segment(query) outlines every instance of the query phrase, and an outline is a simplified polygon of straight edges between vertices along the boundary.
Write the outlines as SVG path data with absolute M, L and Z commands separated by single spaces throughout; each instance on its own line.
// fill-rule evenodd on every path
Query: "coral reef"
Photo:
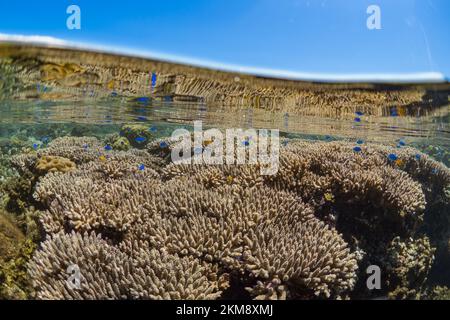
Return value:
M 407 298 L 414 299 L 419 299 L 428 275 L 434 260 L 434 253 L 435 249 L 431 247 L 430 243 L 428 238 L 424 236 L 415 240 L 409 239 L 405 241 L 401 241 L 399 237 L 393 239 L 387 251 L 387 265 L 389 278 L 387 280 L 389 287 L 394 288 L 389 294 L 389 298 L 403 299 Z
M 221 186 L 212 189 L 183 177 L 161 180 L 160 175 L 149 166 L 140 171 L 137 164 L 143 160 L 133 163 L 130 156 L 127 163 L 114 160 L 121 155 L 119 151 L 112 151 L 107 162 L 87 161 L 77 166 L 76 170 L 66 173 L 52 172 L 41 178 L 36 186 L 35 199 L 49 208 L 40 218 L 47 233 L 56 235 L 77 232 L 54 246 L 50 245 L 56 238 L 48 239 L 30 265 L 33 282 L 39 297 L 79 297 L 68 294 L 60 284 L 51 287 L 60 289 L 53 293 L 40 289 L 44 283 L 53 283 L 48 275 L 64 274 L 64 269 L 43 272 L 40 264 L 44 255 L 72 256 L 71 251 L 86 231 L 102 235 L 101 246 L 108 246 L 127 255 L 126 259 L 146 259 L 155 254 L 152 248 L 161 248 L 159 254 L 194 260 L 203 265 L 216 268 L 215 275 L 223 283 L 212 287 L 227 287 L 225 279 L 233 278 L 255 298 L 264 295 L 272 296 L 272 283 L 280 283 L 275 287 L 282 291 L 279 298 L 294 298 L 300 296 L 316 296 L 335 297 L 343 295 L 353 287 L 355 280 L 356 260 L 339 233 L 315 217 L 311 208 L 300 201 L 291 193 L 278 191 L 268 188 L 244 188 L 236 184 Z M 105 265 L 105 278 L 93 284 L 97 286 L 108 286 L 134 275 L 128 275 L 126 269 L 117 274 L 106 273 L 109 268 Z M 155 283 L 151 273 L 140 281 Z M 156 297 L 137 290 L 142 298 Z M 62 154 L 52 143 L 46 152 L 57 149 L 56 154 Z M 124 297 L 120 290 L 109 297 Z M 139 243 L 140 251 L 132 250 L 134 243 Z M 173 297 L 162 290 L 159 297 Z M 87 268 L 86 261 L 81 260 L 80 269 Z M 196 274 L 184 273 L 183 277 L 189 279 Z M 105 287 L 99 291 L 101 298 L 106 291 Z M 209 272 L 204 271 L 202 276 L 210 278 Z M 215 289 L 217 298 L 221 294 L 219 289 Z M 190 268 L 179 272 L 193 272 Z M 261 285 L 265 286 L 265 291 L 261 294 Z M 147 162 L 153 157 L 147 154 Z M 85 298 L 100 297 L 86 295 Z M 204 298 L 214 297 L 205 294 Z
M 126 138 L 132 146 L 139 149 L 143 149 L 150 142 L 152 138 L 152 134 L 148 126 L 141 124 L 126 124 L 121 127 L 120 135 Z
M 73 171 L 76 167 L 75 163 L 65 158 L 57 156 L 43 156 L 37 160 L 36 165 L 36 170 L 41 173 L 45 174 L 49 172 L 68 172 Z
M 12 46 L 7 49 L 8 54 L 0 60 L 0 70 L 5 70 L 5 81 L 0 81 L 0 88 L 9 96 L 18 98 L 22 95 L 37 96 L 43 99 L 49 99 L 49 92 L 36 93 L 35 86 L 36 78 L 43 85 L 58 87 L 61 97 L 52 92 L 54 99 L 65 97 L 76 99 L 86 96 L 86 84 L 89 84 L 89 90 L 95 91 L 97 97 L 110 96 L 112 89 L 117 94 L 135 99 L 142 89 L 149 86 L 149 69 L 157 75 L 152 100 L 168 96 L 184 101 L 200 101 L 223 106 L 230 110 L 245 107 L 258 108 L 272 111 L 341 118 L 345 116 L 352 116 L 357 109 L 369 115 L 389 116 L 391 108 L 395 108 L 397 115 L 409 115 L 424 114 L 431 109 L 448 104 L 449 85 L 445 83 L 438 84 L 390 85 L 363 83 L 316 83 L 304 81 L 293 81 L 226 72 L 133 57 L 121 57 L 95 52 L 79 54 L 75 51 L 26 46 Z
M 427 300 L 450 300 L 450 288 L 449 288 L 445 286 L 435 286 L 428 291 L 426 297 Z
M 208 275 L 214 275 L 213 270 L 207 265 L 191 257 L 182 258 L 152 249 L 145 250 L 139 249 L 144 243 L 123 242 L 121 248 L 113 246 L 93 233 L 86 233 L 82 234 L 73 232 L 69 234 L 57 234 L 47 239 L 42 245 L 42 249 L 35 256 L 29 270 L 35 286 L 39 288 L 37 297 L 41 299 L 178 299 L 214 299 L 220 295 L 216 281 L 208 279 Z M 80 287 L 73 289 L 67 283 L 71 274 L 66 269 L 72 265 L 78 266 L 80 274 Z
M 32 291 L 29 280 L 29 276 L 27 272 L 27 264 L 35 248 L 35 244 L 31 240 L 26 238 L 22 232 L 14 223 L 12 219 L 7 213 L 0 211 L 0 299 L 24 299 L 28 298 Z
M 151 299 L 207 299 L 248 297 L 256 299 L 291 299 L 372 297 L 365 287 L 365 266 L 378 264 L 383 271 L 383 293 L 392 298 L 424 298 L 427 278 L 434 262 L 436 241 L 423 235 L 430 214 L 429 203 L 437 202 L 448 205 L 448 198 L 442 197 L 450 182 L 450 169 L 414 149 L 406 147 L 400 149 L 371 144 L 362 145 L 361 152 L 355 152 L 348 142 L 326 142 L 290 141 L 281 149 L 278 173 L 272 176 L 260 176 L 260 165 L 191 165 L 170 163 L 169 157 L 173 144 L 170 138 L 151 142 L 142 150 L 105 150 L 105 144 L 95 138 L 62 137 L 55 140 L 36 152 L 14 156 L 12 161 L 23 177 L 33 177 L 32 200 L 39 210 L 38 218 L 47 237 L 33 257 L 28 267 L 36 297 L 44 299 L 119 299 L 128 298 Z M 35 164 L 44 157 L 62 157 L 75 164 L 70 171 L 55 170 L 40 176 Z M 76 265 L 81 271 L 81 289 L 73 290 L 68 283 L 70 265 Z M 388 156 L 394 151 L 399 161 L 391 161 Z M 448 226 L 442 226 L 444 236 L 448 231 Z

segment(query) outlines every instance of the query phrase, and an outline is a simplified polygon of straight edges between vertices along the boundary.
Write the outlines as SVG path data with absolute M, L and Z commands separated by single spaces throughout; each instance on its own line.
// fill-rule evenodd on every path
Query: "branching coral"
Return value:
M 42 249 L 35 256 L 30 264 L 29 271 L 32 277 L 34 286 L 38 288 L 38 298 L 43 299 L 187 299 L 214 299 L 220 295 L 215 281 L 209 280 L 207 276 L 211 273 L 208 266 L 193 258 L 180 258 L 175 255 L 166 254 L 154 249 L 138 249 L 142 244 L 125 243 L 121 244 L 129 252 L 135 251 L 132 257 L 119 248 L 111 245 L 94 233 L 73 233 L 65 234 L 60 233 L 48 238 L 42 245 Z M 72 282 L 70 270 L 71 265 L 79 276 L 79 286 Z
M 90 140 L 90 149 L 86 150 L 85 143 L 60 139 L 38 152 L 38 158 L 44 155 L 66 157 L 78 165 L 70 172 L 51 172 L 39 178 L 33 197 L 46 209 L 40 219 L 49 237 L 35 256 L 29 268 L 39 298 L 151 298 L 226 298 L 237 286 L 256 299 L 284 299 L 320 297 L 346 297 L 356 285 L 358 268 L 356 250 L 364 249 L 367 259 L 382 264 L 390 280 L 398 270 L 413 270 L 408 261 L 423 261 L 420 278 L 426 277 L 433 259 L 428 259 L 434 248 L 424 240 L 410 240 L 426 249 L 416 251 L 420 258 L 408 258 L 409 244 L 405 239 L 415 234 L 426 207 L 424 188 L 447 184 L 448 169 L 423 156 L 418 158 L 407 147 L 397 152 L 402 162 L 394 163 L 387 158 L 392 149 L 373 145 L 364 146 L 359 154 L 353 150 L 350 144 L 341 142 L 317 143 L 300 141 L 290 143 L 281 151 L 279 171 L 275 176 L 260 176 L 259 165 L 185 165 L 167 164 L 170 151 L 170 141 L 163 145 L 151 143 L 146 150 L 105 151 L 98 140 Z M 81 290 L 70 291 L 66 286 L 67 266 L 77 264 L 83 276 Z M 37 158 L 18 157 L 18 164 L 26 169 L 34 166 Z M 407 285 L 413 288 L 419 283 L 411 281 Z M 388 254 L 392 260 L 381 259 Z

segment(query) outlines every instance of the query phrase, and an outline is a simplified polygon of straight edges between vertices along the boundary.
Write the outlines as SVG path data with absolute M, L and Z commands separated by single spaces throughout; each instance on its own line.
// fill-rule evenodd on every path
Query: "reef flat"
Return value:
M 136 148 L 136 127 L 122 126 L 121 134 L 98 137 L 59 137 L 35 148 L 19 148 L 7 157 L 9 170 L 2 184 L 5 209 L 16 216 L 18 230 L 11 234 L 7 243 L 28 239 L 33 245 L 20 265 L 24 277 L 7 283 L 21 289 L 22 295 L 15 298 L 63 299 L 360 299 L 384 296 L 394 299 L 434 299 L 448 296 L 449 279 L 433 276 L 434 270 L 448 269 L 450 258 L 450 169 L 415 148 L 405 146 L 400 148 L 370 143 L 362 144 L 356 152 L 353 142 L 286 139 L 280 148 L 279 170 L 276 175 L 261 176 L 259 165 L 183 165 L 171 163 L 170 156 L 174 143 L 173 138 L 147 136 L 144 144 Z M 382 273 L 381 290 L 368 290 L 366 268 L 371 265 L 379 266 Z M 67 283 L 74 265 L 80 271 L 79 288 L 73 289 Z M 0 284 L 6 287 L 4 279 L 0 278 Z
M 233 109 L 244 107 L 296 114 L 335 118 L 351 117 L 357 109 L 370 116 L 388 117 L 393 113 L 403 116 L 412 116 L 423 115 L 439 107 L 447 105 L 449 101 L 450 87 L 449 83 L 433 83 L 415 84 L 393 83 L 374 84 L 368 83 L 324 83 L 267 78 L 248 74 L 228 72 L 130 56 L 121 56 L 105 53 L 3 43 L 0 46 L 0 70 L 4 77 L 0 81 L 0 99 L 7 98 L 18 100 L 37 98 L 44 100 L 71 100 L 89 97 L 98 99 L 114 95 L 128 98 L 145 97 L 162 100 L 168 99 L 176 101 L 204 102 L 211 105 L 216 104 Z

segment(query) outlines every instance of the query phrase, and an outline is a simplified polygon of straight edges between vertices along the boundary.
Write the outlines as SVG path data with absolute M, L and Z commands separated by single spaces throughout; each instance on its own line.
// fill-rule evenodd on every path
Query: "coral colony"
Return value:
M 191 137 L 191 133 L 185 129 L 176 129 L 172 135 L 172 139 L 181 141 L 174 145 L 171 154 L 172 162 L 178 164 L 201 164 L 203 163 L 213 165 L 226 164 L 231 165 L 235 164 L 240 165 L 247 163 L 260 165 L 260 173 L 263 175 L 275 174 L 278 169 L 279 145 L 279 134 L 278 130 L 270 130 L 271 133 L 269 138 L 268 130 L 258 130 L 226 129 L 225 136 L 225 142 L 223 133 L 217 129 L 210 129 L 203 132 L 201 121 L 195 121 L 194 125 L 193 142 Z M 190 156 L 192 148 L 194 150 L 194 157 Z M 256 143 L 249 143 L 253 141 Z M 202 152 L 195 152 L 197 150 Z
M 204 155 L 210 147 L 216 149 L 220 130 L 208 131 L 186 134 L 150 140 L 143 149 L 131 148 L 124 150 L 104 148 L 117 143 L 109 138 L 103 141 L 93 137 L 60 137 L 34 152 L 17 153 L 11 160 L 19 175 L 16 179 L 17 186 L 10 186 L 11 202 L 28 201 L 45 236 L 25 267 L 30 279 L 28 294 L 40 299 L 206 299 L 232 298 L 273 299 L 356 298 L 370 296 L 365 284 L 367 266 L 376 263 L 383 271 L 383 293 L 395 298 L 423 294 L 427 276 L 435 260 L 436 238 L 425 231 L 442 228 L 443 213 L 430 207 L 438 205 L 449 209 L 448 199 L 442 196 L 450 182 L 450 169 L 410 147 L 400 149 L 366 143 L 363 156 L 350 142 L 292 140 L 279 150 L 279 167 L 271 175 L 262 175 L 260 171 L 265 162 L 235 164 L 174 163 L 171 154 L 182 150 L 195 160 L 194 145 L 199 142 Z M 67 286 L 67 268 L 79 267 L 79 289 L 70 291 Z M 125 125 L 115 139 L 128 139 L 131 144 L 139 133 Z M 391 159 L 392 150 L 406 164 L 400 168 Z M 17 190 L 25 180 L 30 184 L 18 194 Z M 260 143 L 261 135 L 254 135 L 251 140 Z
M 0 46 L 0 102 L 3 106 L 0 130 L 0 299 L 385 299 L 450 299 L 450 155 L 445 130 L 435 129 L 448 115 L 436 117 L 448 106 L 449 84 L 409 85 L 304 82 L 231 73 L 133 57 L 17 45 L 12 47 Z M 176 313 L 208 316 L 214 311 L 205 307 L 192 308 L 185 302 Z M 284 131 L 258 129 L 279 127 Z M 433 118 L 417 121 L 422 115 Z

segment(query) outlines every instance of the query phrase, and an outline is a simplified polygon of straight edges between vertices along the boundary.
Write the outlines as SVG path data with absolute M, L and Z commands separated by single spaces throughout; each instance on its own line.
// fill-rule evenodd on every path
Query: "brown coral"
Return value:
M 73 171 L 76 167 L 75 163 L 65 158 L 57 156 L 43 156 L 38 159 L 35 167 L 37 171 L 42 173 L 55 172 L 64 172 L 62 173 Z
M 208 266 L 193 258 L 180 258 L 174 255 L 169 255 L 154 249 L 138 249 L 142 244 L 135 245 L 128 243 L 122 245 L 129 251 L 137 250 L 132 257 L 120 249 L 109 244 L 94 233 L 74 233 L 68 234 L 57 234 L 49 238 L 42 244 L 42 248 L 35 256 L 29 266 L 29 272 L 32 277 L 34 286 L 38 289 L 38 298 L 43 299 L 189 299 L 214 299 L 220 295 L 216 282 L 208 279 Z M 71 279 L 70 266 L 79 274 L 79 285 Z
M 374 258 L 379 250 L 386 250 L 395 235 L 412 235 L 420 222 L 426 202 L 422 188 L 427 182 L 414 175 L 411 168 L 416 165 L 425 170 L 429 165 L 436 179 L 445 183 L 448 169 L 440 168 L 425 157 L 417 163 L 413 162 L 411 151 L 400 151 L 406 164 L 402 169 L 386 159 L 390 149 L 369 144 L 357 155 L 348 143 L 314 143 L 301 141 L 289 144 L 282 150 L 278 175 L 261 177 L 258 165 L 222 166 L 164 164 L 168 153 L 152 144 L 147 151 L 109 152 L 106 161 L 79 157 L 76 170 L 65 173 L 52 172 L 41 178 L 36 187 L 35 199 L 48 209 L 41 217 L 46 232 L 56 235 L 47 240 L 30 267 L 40 298 L 184 298 L 217 298 L 238 287 L 246 288 L 252 298 L 276 299 L 314 297 L 345 297 L 356 284 L 357 259 L 347 243 L 351 238 L 353 249 L 365 248 Z M 64 257 L 69 260 L 85 256 L 78 247 L 86 240 L 91 256 L 85 259 L 101 260 L 113 254 L 120 260 L 106 260 L 104 268 L 94 261 L 93 266 L 102 270 L 99 279 L 90 278 L 92 288 L 82 293 L 68 293 L 61 278 L 67 263 L 53 266 L 40 264 L 52 255 Z M 84 147 L 67 147 L 62 140 L 40 153 L 74 156 Z M 197 293 L 187 292 L 173 282 L 174 277 L 189 283 L 201 284 Z M 167 274 L 159 265 L 180 265 L 175 274 Z M 373 238 L 364 238 L 367 230 L 374 230 Z M 334 224 L 324 218 L 337 214 Z M 52 287 L 40 286 L 45 282 L 51 283 Z M 115 265 L 124 265 L 113 273 Z M 381 229 L 384 237 L 377 238 Z M 143 171 L 138 165 L 146 163 Z M 158 261 L 153 265 L 148 259 Z

